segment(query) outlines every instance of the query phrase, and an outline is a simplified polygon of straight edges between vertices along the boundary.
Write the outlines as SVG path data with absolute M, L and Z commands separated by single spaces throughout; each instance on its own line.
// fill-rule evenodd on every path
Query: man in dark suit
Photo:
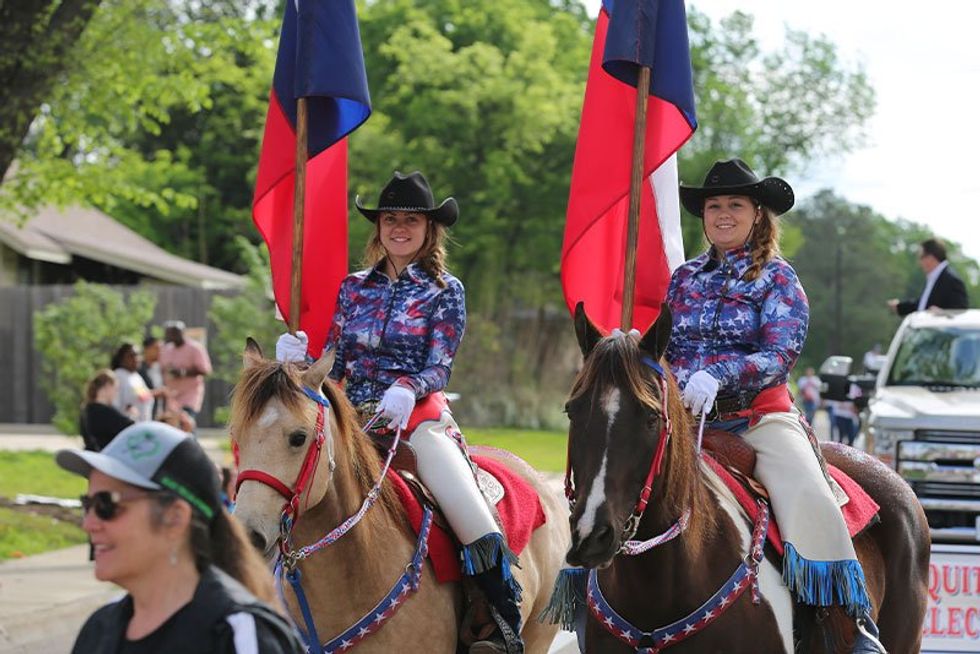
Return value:
M 920 243 L 919 262 L 926 275 L 926 284 L 919 298 L 904 300 L 893 299 L 888 301 L 889 307 L 900 316 L 930 308 L 951 309 L 964 309 L 968 307 L 968 297 L 964 282 L 949 268 L 945 246 L 939 239 L 931 238 Z

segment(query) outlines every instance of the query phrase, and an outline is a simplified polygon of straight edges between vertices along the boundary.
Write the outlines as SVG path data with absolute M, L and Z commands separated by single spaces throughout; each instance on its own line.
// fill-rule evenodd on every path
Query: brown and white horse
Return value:
M 609 606 L 642 633 L 694 616 L 749 555 L 752 525 L 731 493 L 697 454 L 697 437 L 668 368 L 658 366 L 670 336 L 671 318 L 665 305 L 659 320 L 641 339 L 620 335 L 603 338 L 579 307 L 574 323 L 585 360 L 568 402 L 570 480 L 574 480 L 570 564 L 597 570 L 594 578 Z M 891 654 L 918 653 L 927 594 L 929 539 L 925 516 L 907 484 L 886 466 L 850 448 L 823 448 L 826 459 L 858 481 L 880 506 L 880 521 L 854 538 L 855 547 L 864 569 L 883 644 Z M 704 621 L 704 629 L 649 650 L 628 645 L 590 616 L 586 630 L 587 651 L 604 653 L 647 651 L 739 653 L 846 652 L 854 632 L 853 621 L 841 611 L 804 609 L 794 605 L 778 568 L 765 558 L 758 565 L 759 604 L 748 591 Z M 633 542 L 647 540 L 670 529 L 685 512 L 691 517 L 680 536 L 637 556 L 617 555 L 630 535 L 630 520 L 659 448 L 664 453 Z M 672 429 L 663 429 L 667 415 Z
M 291 546 L 297 550 L 314 543 L 356 514 L 382 472 L 378 453 L 360 427 L 350 403 L 339 388 L 326 378 L 331 362 L 325 357 L 306 370 L 263 359 L 258 347 L 250 338 L 244 354 L 244 367 L 232 398 L 231 435 L 238 449 L 240 469 L 252 471 L 237 493 L 235 514 L 268 559 L 278 553 L 284 494 L 302 486 L 296 505 L 299 514 L 291 528 Z M 380 496 L 355 526 L 330 545 L 296 562 L 320 642 L 333 639 L 372 611 L 406 569 L 416 549 L 417 539 L 390 484 L 380 484 Z M 539 495 L 547 520 L 533 535 L 513 573 L 523 587 L 523 635 L 527 653 L 546 653 L 557 629 L 533 619 L 544 607 L 568 546 L 567 511 L 559 493 L 547 487 L 531 467 L 508 453 L 494 456 L 531 483 Z M 360 642 L 359 652 L 455 652 L 464 597 L 458 584 L 437 584 L 430 563 L 423 563 L 418 591 L 401 599 L 392 617 Z M 295 595 L 287 585 L 285 602 L 298 625 L 305 624 Z M 323 415 L 323 442 L 319 455 L 307 456 L 316 443 L 318 415 Z M 262 484 L 256 477 L 273 480 Z M 275 479 L 284 487 L 276 491 Z

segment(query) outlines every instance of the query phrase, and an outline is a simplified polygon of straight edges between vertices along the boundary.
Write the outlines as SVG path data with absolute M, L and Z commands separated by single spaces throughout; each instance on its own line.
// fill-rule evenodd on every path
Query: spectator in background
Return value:
M 949 309 L 966 309 L 969 305 L 965 284 L 948 265 L 946 247 L 939 239 L 931 238 L 920 243 L 919 256 L 919 263 L 926 276 L 926 284 L 919 298 L 903 300 L 894 299 L 888 300 L 888 307 L 900 316 L 904 316 L 915 311 L 922 311 L 930 308 Z
M 86 450 L 99 451 L 121 431 L 133 423 L 132 419 L 120 412 L 113 404 L 118 391 L 117 379 L 111 369 L 101 369 L 88 381 L 85 391 L 85 401 L 82 407 L 79 424 L 80 433 Z
M 848 400 L 828 401 L 828 405 L 832 405 L 833 439 L 849 446 L 853 446 L 858 431 L 860 418 L 854 400 L 860 397 L 860 389 L 852 383 L 848 393 Z
M 207 350 L 199 343 L 184 336 L 185 324 L 180 321 L 169 321 L 165 323 L 164 346 L 161 351 L 159 360 L 164 376 L 165 387 L 171 392 L 170 401 L 195 422 L 203 404 L 204 394 L 204 378 L 212 372 L 212 365 Z
M 153 409 L 154 399 L 152 393 L 139 373 L 140 357 L 132 343 L 123 343 L 117 350 L 113 356 L 110 365 L 117 378 L 119 390 L 114 404 L 119 410 L 128 415 L 135 421 L 148 421 L 153 419 Z
M 153 418 L 159 418 L 165 409 L 165 400 L 167 391 L 164 385 L 163 376 L 159 361 L 161 346 L 160 338 L 149 336 L 143 340 L 143 351 L 142 362 L 138 371 L 143 380 L 154 396 L 154 403 L 152 413 Z
M 816 412 L 820 405 L 820 396 L 821 380 L 816 375 L 813 367 L 806 367 L 805 374 L 798 379 L 797 384 L 798 390 L 801 396 L 803 406 L 804 414 L 808 423 L 812 426 Z

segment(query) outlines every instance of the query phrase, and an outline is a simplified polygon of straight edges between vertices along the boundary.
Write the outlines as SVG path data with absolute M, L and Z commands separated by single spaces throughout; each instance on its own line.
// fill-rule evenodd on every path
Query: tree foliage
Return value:
M 141 343 L 146 326 L 152 319 L 156 301 L 153 295 L 144 291 L 136 291 L 125 295 L 107 286 L 78 282 L 73 296 L 35 312 L 33 320 L 35 347 L 42 356 L 41 386 L 57 410 L 52 422 L 62 433 L 77 434 L 79 413 L 82 404 L 86 382 L 96 370 L 107 367 L 109 363 L 107 353 L 115 351 L 123 342 Z
M 275 310 L 271 295 L 271 282 L 268 252 L 264 246 L 255 246 L 243 237 L 235 237 L 235 244 L 239 248 L 240 256 L 247 268 L 246 287 L 239 293 L 230 297 L 213 296 L 208 318 L 220 336 L 211 342 L 209 348 L 214 360 L 214 375 L 232 384 L 236 383 L 242 362 L 242 355 L 247 337 L 252 337 L 269 353 L 279 334 L 284 331 L 283 323 L 275 319 Z

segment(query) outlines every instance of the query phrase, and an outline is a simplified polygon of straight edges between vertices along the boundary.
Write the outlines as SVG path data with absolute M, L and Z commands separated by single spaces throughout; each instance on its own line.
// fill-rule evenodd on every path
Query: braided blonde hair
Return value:
M 759 277 L 763 267 L 780 254 L 779 245 L 779 225 L 778 218 L 772 210 L 763 205 L 757 205 L 761 215 L 750 233 L 749 240 L 751 244 L 752 263 L 745 274 L 746 281 L 753 281 Z

